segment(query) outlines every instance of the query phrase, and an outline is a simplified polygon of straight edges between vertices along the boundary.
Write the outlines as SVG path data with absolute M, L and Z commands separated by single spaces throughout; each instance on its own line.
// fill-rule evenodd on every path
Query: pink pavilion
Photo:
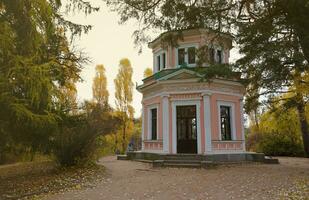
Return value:
M 162 154 L 197 154 L 201 155 L 214 154 L 225 154 L 236 153 L 240 154 L 245 152 L 245 146 L 243 108 L 243 99 L 245 88 L 241 83 L 239 78 L 227 79 L 216 77 L 211 82 L 201 81 L 205 74 L 205 70 L 211 64 L 207 63 L 197 66 L 197 49 L 202 46 L 207 46 L 209 54 L 208 60 L 216 64 L 228 64 L 232 47 L 232 37 L 227 34 L 220 34 L 220 36 L 214 32 L 206 29 L 189 29 L 182 31 L 182 39 L 177 41 L 177 47 L 169 45 L 163 45 L 162 40 L 167 33 L 163 33 L 156 39 L 148 44 L 153 53 L 153 75 L 143 80 L 143 84 L 137 87 L 138 91 L 142 93 L 143 97 L 142 104 L 142 152 Z

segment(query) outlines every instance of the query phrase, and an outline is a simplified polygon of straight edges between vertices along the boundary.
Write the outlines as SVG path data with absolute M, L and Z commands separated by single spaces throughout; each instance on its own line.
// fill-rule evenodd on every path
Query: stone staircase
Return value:
M 118 155 L 117 158 L 119 160 L 132 160 L 142 162 L 146 162 L 151 164 L 155 167 L 167 167 L 204 168 L 210 168 L 222 164 L 246 163 L 247 162 L 256 162 L 268 164 L 279 164 L 278 159 L 267 156 L 261 153 L 255 153 L 251 152 L 235 154 L 214 154 L 210 155 L 192 154 L 161 154 L 141 152 L 128 152 L 127 155 Z
M 153 167 L 170 167 L 189 168 L 203 168 L 210 167 L 214 165 L 211 161 L 206 161 L 204 156 L 193 154 L 180 154 L 176 155 L 170 154 L 169 155 L 165 155 L 161 160 L 154 160 L 153 163 Z

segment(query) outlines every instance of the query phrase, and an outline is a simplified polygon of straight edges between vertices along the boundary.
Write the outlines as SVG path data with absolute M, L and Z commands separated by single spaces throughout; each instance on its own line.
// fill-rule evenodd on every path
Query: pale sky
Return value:
M 118 71 L 120 58 L 128 58 L 131 62 L 133 69 L 133 81 L 135 86 L 136 83 L 141 84 L 144 70 L 148 67 L 152 67 L 152 53 L 145 43 L 142 54 L 138 54 L 138 50 L 134 44 L 132 34 L 137 28 L 136 22 L 132 21 L 123 25 L 118 25 L 119 17 L 116 13 L 112 12 L 99 0 L 95 0 L 96 4 L 100 6 L 100 11 L 91 14 L 87 16 L 83 14 L 76 14 L 67 18 L 74 22 L 93 25 L 92 30 L 87 34 L 82 35 L 75 43 L 82 50 L 91 58 L 92 63 L 85 65 L 81 75 L 84 81 L 77 84 L 78 96 L 79 102 L 92 99 L 92 81 L 95 74 L 95 68 L 96 64 L 102 64 L 105 66 L 108 85 L 107 87 L 110 95 L 109 100 L 110 105 L 114 107 L 115 103 L 114 92 L 115 94 L 114 80 Z M 136 90 L 134 85 L 133 96 L 133 106 L 135 110 L 135 117 L 140 117 L 141 111 L 141 105 L 142 95 Z M 236 53 L 231 52 L 231 61 L 235 60 Z

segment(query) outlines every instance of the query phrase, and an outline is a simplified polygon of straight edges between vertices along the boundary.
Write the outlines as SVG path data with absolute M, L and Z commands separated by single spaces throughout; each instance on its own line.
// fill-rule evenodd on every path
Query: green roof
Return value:
M 209 67 L 191 67 L 183 66 L 181 67 L 175 68 L 162 70 L 156 73 L 151 76 L 144 79 L 143 78 L 143 82 L 147 81 L 152 79 L 157 80 L 168 75 L 180 70 L 185 69 L 193 72 L 200 75 L 205 76 L 207 72 L 208 68 Z M 231 78 L 236 78 L 240 80 L 240 73 L 238 72 L 233 72 L 233 76 Z M 230 80 L 230 78 L 227 78 L 228 79 Z

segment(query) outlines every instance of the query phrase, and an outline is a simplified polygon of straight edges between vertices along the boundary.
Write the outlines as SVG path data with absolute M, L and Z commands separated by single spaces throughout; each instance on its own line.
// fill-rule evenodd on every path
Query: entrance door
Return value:
M 177 153 L 191 153 L 196 154 L 197 152 L 197 129 L 196 110 L 196 106 L 190 106 L 178 106 L 176 107 L 177 123 Z

